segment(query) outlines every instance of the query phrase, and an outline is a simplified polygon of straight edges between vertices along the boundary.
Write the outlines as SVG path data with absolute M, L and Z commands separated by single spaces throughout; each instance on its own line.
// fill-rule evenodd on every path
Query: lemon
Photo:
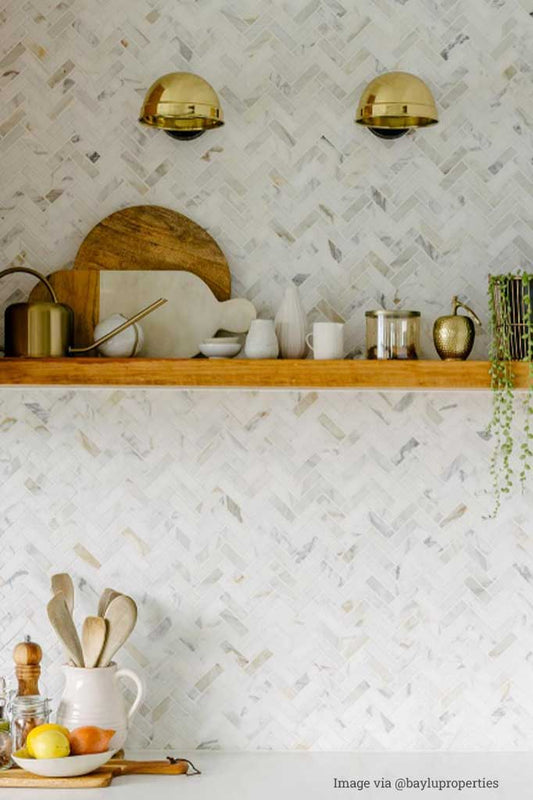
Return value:
M 13 753 L 15 757 L 23 759 L 32 758 L 27 748 L 26 747 L 22 747 Z
M 39 733 L 38 735 L 33 737 L 32 742 L 32 749 L 35 758 L 40 759 L 62 758 L 68 756 L 70 752 L 70 745 L 69 740 L 65 734 L 57 730 L 49 729 Z
M 28 751 L 30 757 L 35 757 L 35 754 L 33 750 L 33 742 L 42 732 L 52 730 L 58 731 L 65 735 L 69 740 L 69 732 L 66 727 L 52 723 L 47 723 L 34 727 L 29 733 L 26 739 L 26 748 Z

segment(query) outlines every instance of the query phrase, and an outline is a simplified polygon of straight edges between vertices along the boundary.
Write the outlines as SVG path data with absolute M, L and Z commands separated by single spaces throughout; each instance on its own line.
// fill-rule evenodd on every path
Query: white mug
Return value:
M 313 356 L 315 360 L 321 360 L 342 359 L 344 356 L 344 324 L 331 322 L 315 322 L 313 326 L 313 333 L 306 336 L 306 342 L 313 352 Z

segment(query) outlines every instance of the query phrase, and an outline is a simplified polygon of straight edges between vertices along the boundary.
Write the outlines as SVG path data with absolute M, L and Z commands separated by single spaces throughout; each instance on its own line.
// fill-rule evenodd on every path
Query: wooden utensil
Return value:
M 106 609 L 111 601 L 116 597 L 120 596 L 121 593 L 114 590 L 110 588 L 105 588 L 99 600 L 98 606 L 97 613 L 99 617 L 104 617 Z
M 231 292 L 231 276 L 225 256 L 216 242 L 203 228 L 185 216 L 170 209 L 158 206 L 141 205 L 119 210 L 99 222 L 88 234 L 80 247 L 74 263 L 74 270 L 186 270 L 195 274 L 207 283 L 217 298 L 222 301 L 229 299 Z
M 143 320 L 142 325 L 145 335 L 145 345 L 141 352 L 141 356 L 187 358 L 199 354 L 199 344 L 203 339 L 210 338 L 220 329 L 236 332 L 246 332 L 256 315 L 255 307 L 247 299 L 233 299 L 220 303 L 206 284 L 193 273 L 182 271 L 118 271 L 60 270 L 48 276 L 60 302 L 68 303 L 74 312 L 74 346 L 81 346 L 92 340 L 94 328 L 98 321 L 116 312 L 130 316 L 151 299 L 161 295 L 169 301 L 156 312 Z M 46 299 L 39 285 L 30 294 L 30 301 Z
M 98 667 L 103 667 L 108 666 L 115 654 L 128 638 L 136 624 L 137 616 L 137 608 L 135 603 L 131 597 L 125 595 L 121 595 L 112 600 L 106 609 L 105 616 L 108 631 L 103 650 L 98 662 Z
M 47 606 L 48 617 L 65 650 L 67 657 L 72 659 L 75 666 L 83 667 L 84 663 L 81 645 L 76 629 L 63 592 L 59 591 L 49 602 Z
M 99 616 L 90 616 L 85 619 L 82 628 L 82 646 L 84 663 L 86 668 L 91 668 L 96 667 L 105 643 L 107 631 L 107 625 L 105 619 Z
M 63 592 L 67 606 L 71 614 L 73 613 L 74 603 L 74 584 L 69 574 L 64 573 L 53 574 L 51 578 L 51 585 L 52 593 L 55 594 L 61 591 Z
M 14 768 L 0 773 L 0 788 L 48 788 L 52 789 L 67 788 L 73 789 L 98 788 L 109 786 L 113 778 L 125 775 L 145 774 L 178 775 L 187 774 L 189 766 L 189 762 L 185 760 L 176 760 L 175 764 L 168 761 L 137 761 L 118 759 L 112 759 L 103 766 L 90 774 L 68 778 L 48 778 L 35 775 L 25 770 Z

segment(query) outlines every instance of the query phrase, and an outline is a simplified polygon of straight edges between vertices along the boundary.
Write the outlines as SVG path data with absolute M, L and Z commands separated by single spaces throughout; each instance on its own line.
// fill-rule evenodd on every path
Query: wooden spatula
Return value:
M 60 591 L 52 597 L 47 606 L 48 617 L 58 636 L 66 652 L 67 656 L 73 660 L 75 666 L 84 667 L 84 661 L 80 641 L 70 612 L 63 592 Z
M 137 618 L 137 608 L 135 603 L 131 597 L 124 595 L 120 595 L 112 600 L 109 604 L 105 613 L 108 629 L 106 641 L 102 653 L 98 662 L 98 666 L 103 667 L 107 666 L 111 661 L 114 655 L 127 639 L 135 626 Z
M 51 588 L 54 595 L 61 591 L 63 592 L 69 610 L 71 614 L 73 613 L 74 603 L 74 587 L 73 582 L 69 574 L 65 573 L 59 573 L 53 575 L 51 579 Z
M 90 616 L 85 619 L 82 629 L 82 644 L 84 663 L 86 668 L 91 668 L 96 667 L 105 643 L 107 631 L 107 625 L 106 620 L 98 616 Z
M 106 611 L 108 606 L 112 600 L 116 597 L 120 596 L 121 593 L 114 590 L 110 588 L 105 588 L 99 600 L 97 612 L 98 616 L 104 617 Z

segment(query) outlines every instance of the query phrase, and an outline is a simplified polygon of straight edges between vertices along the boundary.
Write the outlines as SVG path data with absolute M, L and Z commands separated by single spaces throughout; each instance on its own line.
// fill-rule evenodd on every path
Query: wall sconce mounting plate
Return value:
M 425 83 L 420 78 L 410 73 L 397 71 L 385 73 L 373 79 L 363 91 L 354 121 L 367 127 L 377 136 L 388 139 L 396 139 L 406 134 L 409 129 L 431 125 L 438 122 L 438 113 L 432 93 Z
M 139 122 L 161 129 L 174 138 L 185 140 L 196 138 L 207 130 L 224 125 L 223 114 L 217 94 L 208 82 L 194 73 L 177 72 L 166 74 L 153 83 L 146 94 L 140 114 Z

